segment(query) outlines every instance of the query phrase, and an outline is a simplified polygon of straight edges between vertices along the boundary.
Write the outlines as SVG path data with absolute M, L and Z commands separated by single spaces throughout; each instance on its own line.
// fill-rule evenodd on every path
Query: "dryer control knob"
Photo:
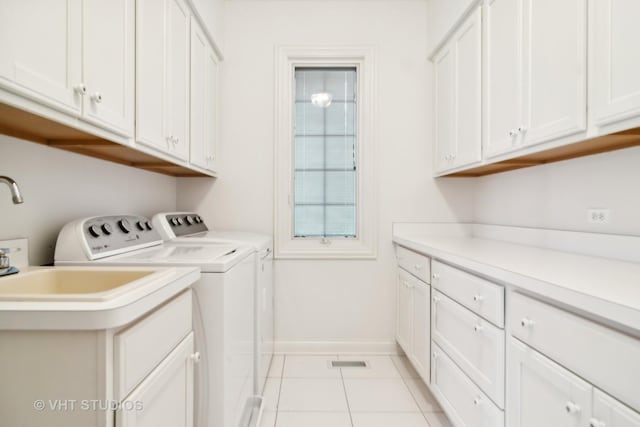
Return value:
M 150 231 L 153 230 L 153 226 L 151 222 L 150 221 L 146 221 L 145 223 L 146 229 Z
M 117 223 L 120 230 L 126 234 L 130 233 L 131 231 L 131 226 L 128 220 L 123 218 L 124 219 L 120 219 Z
M 184 219 L 185 223 L 189 226 L 194 224 L 195 222 L 194 218 L 192 216 L 188 215 L 184 217 Z
M 100 228 L 96 225 L 91 225 L 88 229 L 89 234 L 93 237 L 96 238 L 100 236 Z
M 140 231 L 144 231 L 145 229 L 145 223 L 142 221 L 138 221 L 136 224 L 137 229 Z
M 102 225 L 101 228 L 104 233 L 104 234 L 108 235 L 112 234 L 113 230 L 113 229 L 109 223 L 106 223 Z

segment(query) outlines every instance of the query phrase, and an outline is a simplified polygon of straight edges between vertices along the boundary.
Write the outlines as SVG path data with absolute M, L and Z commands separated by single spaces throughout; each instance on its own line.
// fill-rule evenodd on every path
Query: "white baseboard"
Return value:
M 395 341 L 357 341 L 353 342 L 337 341 L 276 341 L 274 344 L 274 351 L 278 354 L 368 354 L 373 355 L 377 354 L 384 355 L 391 355 L 402 354 Z

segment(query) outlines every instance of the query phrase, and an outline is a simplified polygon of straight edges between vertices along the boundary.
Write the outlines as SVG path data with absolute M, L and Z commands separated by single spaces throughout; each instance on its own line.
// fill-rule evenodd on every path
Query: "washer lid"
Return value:
M 165 244 L 161 245 L 124 254 L 101 259 L 93 262 L 112 265 L 160 265 L 183 266 L 199 266 L 203 272 L 224 272 L 253 252 L 253 248 L 249 246 L 241 246 L 237 244 L 203 245 L 182 245 Z
M 198 244 L 207 243 L 207 244 L 230 243 L 249 245 L 253 246 L 258 252 L 268 251 L 272 251 L 273 241 L 270 235 L 239 231 L 222 231 L 211 230 L 203 232 L 177 237 L 170 242 L 182 242 L 194 244 Z

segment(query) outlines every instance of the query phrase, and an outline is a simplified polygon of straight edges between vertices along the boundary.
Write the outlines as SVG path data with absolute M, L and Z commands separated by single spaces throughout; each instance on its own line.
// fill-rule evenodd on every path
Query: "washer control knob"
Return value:
M 175 217 L 173 219 L 172 217 L 169 221 L 172 226 L 177 226 L 177 224 L 178 226 L 177 221 Z
M 188 215 L 184 217 L 184 219 L 185 223 L 189 226 L 194 224 L 195 222 L 194 218 L 192 216 Z
M 199 215 L 196 215 L 194 219 L 197 224 L 198 222 L 198 224 L 203 222 L 203 221 Z
M 111 235 L 113 231 L 113 230 L 112 226 L 108 223 L 104 223 L 101 227 L 102 230 L 105 235 Z
M 146 221 L 145 224 L 146 229 L 150 231 L 153 230 L 153 226 L 151 222 L 150 221 Z
M 128 220 L 123 218 L 124 219 L 120 219 L 117 224 L 121 231 L 127 234 L 131 232 L 131 226 Z
M 136 226 L 139 231 L 144 231 L 145 229 L 145 222 L 141 221 L 137 221 Z
M 182 218 L 178 217 L 176 217 L 176 221 L 177 225 L 181 225 L 185 222 L 183 222 Z
M 93 237 L 96 238 L 100 236 L 100 230 L 98 226 L 96 225 L 91 225 L 88 229 L 89 234 Z

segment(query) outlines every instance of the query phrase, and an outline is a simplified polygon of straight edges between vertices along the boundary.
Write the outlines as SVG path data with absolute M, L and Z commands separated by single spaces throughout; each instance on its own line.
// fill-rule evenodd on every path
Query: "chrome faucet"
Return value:
M 12 199 L 14 204 L 20 204 L 24 202 L 19 188 L 16 182 L 12 178 L 5 176 L 0 176 L 0 181 L 8 185 L 11 191 Z

